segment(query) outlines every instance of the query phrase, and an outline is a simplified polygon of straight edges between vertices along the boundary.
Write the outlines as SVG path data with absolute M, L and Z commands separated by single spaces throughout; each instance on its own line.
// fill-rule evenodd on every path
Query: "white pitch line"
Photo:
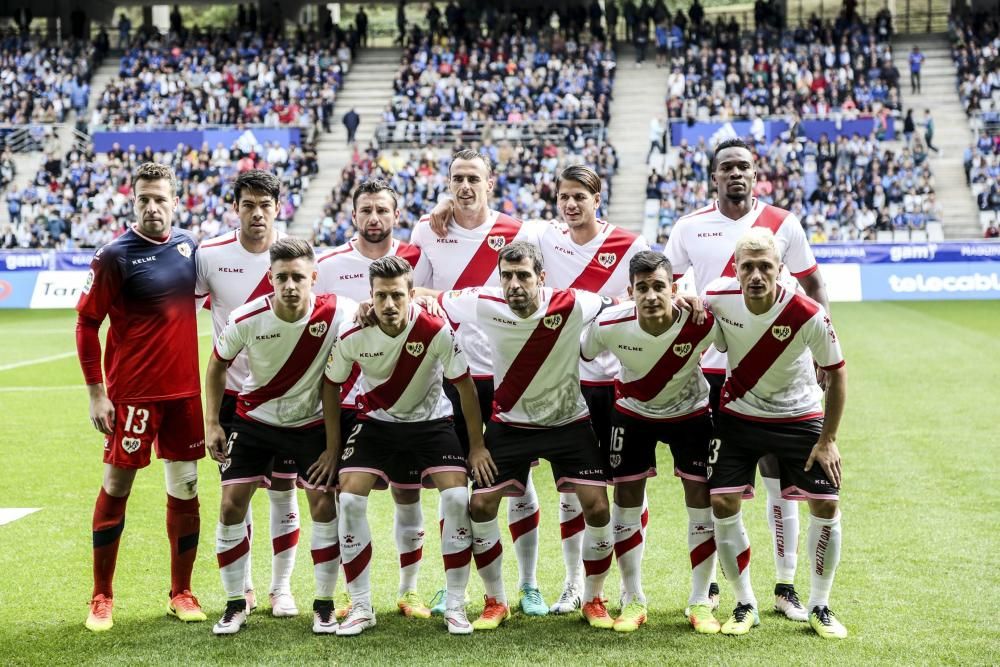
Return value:
M 30 514 L 38 511 L 42 508 L 0 508 L 0 525 L 10 523 Z
M 54 355 L 12 363 L 4 365 L 0 365 L 0 371 L 5 371 L 23 367 L 46 363 L 71 357 L 76 355 L 76 352 L 65 352 Z

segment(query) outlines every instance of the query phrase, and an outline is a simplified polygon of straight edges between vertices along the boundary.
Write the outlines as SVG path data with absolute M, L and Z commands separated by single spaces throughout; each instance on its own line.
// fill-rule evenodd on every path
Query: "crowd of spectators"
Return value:
M 985 224 L 995 220 L 1000 211 L 1000 135 L 981 134 L 976 143 L 966 149 L 963 158 L 966 179 L 975 197 L 979 210 L 983 213 L 993 213 L 982 217 Z
M 957 71 L 959 96 L 963 107 L 970 115 L 976 112 L 993 113 L 1000 111 L 1000 20 L 995 16 L 984 15 L 966 19 L 959 17 L 953 18 L 952 33 L 952 55 Z
M 93 45 L 82 41 L 68 40 L 59 45 L 28 33 L 18 34 L 11 33 L 0 36 L 0 116 L 4 123 L 17 124 L 63 122 L 71 109 L 81 112 L 87 107 L 90 90 L 90 80 L 95 67 L 95 50 Z
M 131 198 L 132 175 L 140 164 L 150 161 L 171 164 L 178 176 L 180 202 L 174 217 L 175 224 L 192 232 L 199 239 L 212 237 L 238 226 L 239 221 L 232 207 L 232 183 L 238 173 L 253 168 L 273 170 L 282 179 L 283 195 L 277 218 L 281 226 L 286 225 L 300 205 L 303 193 L 318 168 L 315 151 L 292 145 L 289 149 L 273 144 L 254 147 L 248 150 L 237 145 L 227 148 L 220 144 L 213 148 L 205 144 L 200 147 L 182 146 L 171 152 L 137 151 L 134 146 L 123 148 L 116 145 L 106 155 L 72 149 L 62 160 L 48 152 L 43 166 L 32 183 L 20 190 L 12 189 L 5 196 L 11 224 L 10 233 L 3 236 L 6 247 L 71 249 L 101 246 L 124 232 L 134 216 Z
M 823 135 L 817 143 L 803 137 L 776 139 L 772 143 L 756 145 L 757 179 L 753 194 L 761 201 L 787 209 L 799 217 L 811 242 L 875 240 L 877 230 L 924 229 L 928 222 L 942 220 L 942 211 L 934 192 L 934 182 L 927 160 L 927 147 L 919 136 L 910 145 L 892 148 L 872 137 L 855 135 L 830 139 Z M 665 242 L 677 218 L 711 202 L 714 197 L 709 185 L 710 149 L 703 141 L 693 146 L 682 143 L 677 166 L 651 175 L 647 185 L 647 199 L 658 200 L 659 241 Z
M 356 150 L 350 165 L 343 170 L 340 183 L 333 190 L 324 208 L 323 217 L 314 224 L 314 243 L 319 246 L 333 246 L 345 243 L 354 233 L 351 221 L 352 195 L 357 184 L 365 179 L 384 178 L 399 194 L 400 225 L 395 235 L 407 240 L 414 224 L 435 206 L 441 196 L 448 194 L 448 168 L 452 152 L 465 146 L 457 145 L 450 150 L 428 148 L 408 153 L 370 149 L 362 154 Z M 572 164 L 585 164 L 596 170 L 602 179 L 602 211 L 606 212 L 611 194 L 610 181 L 618 166 L 618 159 L 612 145 L 588 139 L 581 151 L 570 151 L 547 141 L 484 143 L 475 148 L 491 158 L 495 169 L 494 208 L 517 218 L 551 220 L 556 218 L 555 180 L 561 169 Z

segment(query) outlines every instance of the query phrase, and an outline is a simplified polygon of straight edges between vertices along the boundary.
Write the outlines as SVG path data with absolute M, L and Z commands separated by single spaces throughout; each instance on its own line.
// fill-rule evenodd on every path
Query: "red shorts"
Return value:
M 199 460 L 205 456 L 204 422 L 200 395 L 186 398 L 163 401 L 128 403 L 121 402 L 116 404 L 113 436 L 105 437 L 104 462 L 122 468 L 138 469 L 150 465 L 151 451 L 155 445 L 157 458 L 175 461 Z

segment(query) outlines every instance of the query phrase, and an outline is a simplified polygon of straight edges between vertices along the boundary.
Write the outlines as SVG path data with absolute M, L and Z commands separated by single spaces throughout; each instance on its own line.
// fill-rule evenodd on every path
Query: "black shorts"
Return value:
M 611 474 L 609 466 L 613 419 L 612 415 L 615 411 L 615 390 L 613 385 L 589 385 L 581 384 L 581 391 L 589 411 L 592 426 L 597 437 L 603 464 L 607 473 Z
M 541 457 L 548 460 L 551 466 L 557 489 L 561 492 L 573 492 L 576 484 L 606 486 L 604 466 L 593 429 L 589 421 L 581 421 L 563 426 L 548 428 L 527 428 L 517 427 L 490 420 L 486 425 L 485 441 L 497 470 L 493 484 L 488 487 L 473 486 L 473 494 L 503 489 L 503 495 L 514 497 L 523 495 L 532 463 Z
M 721 412 L 718 423 L 717 440 L 713 440 L 709 458 L 708 477 L 712 494 L 741 492 L 746 496 L 752 497 L 757 461 L 763 456 L 771 454 L 777 459 L 783 499 L 791 500 L 822 499 L 838 500 L 839 490 L 827 476 L 819 464 L 813 464 L 811 471 L 805 471 L 804 466 L 822 431 L 823 418 L 794 422 L 773 423 L 748 420 Z
M 228 439 L 232 432 L 234 419 L 236 418 L 237 396 L 226 392 L 222 398 L 219 414 L 220 423 Z M 269 478 L 294 479 L 298 477 L 296 464 L 293 458 L 275 458 Z
M 703 375 L 708 383 L 710 388 L 709 400 L 713 418 L 717 420 L 719 413 L 721 390 L 724 384 L 726 376 L 724 372 L 720 373 L 716 372 L 709 373 L 703 371 Z
M 223 485 L 254 483 L 269 486 L 275 460 L 290 460 L 294 466 L 294 473 L 299 485 L 305 488 L 316 488 L 308 484 L 308 469 L 315 463 L 326 448 L 325 430 L 323 425 L 296 429 L 282 428 L 247 420 L 235 415 L 232 424 L 232 429 L 227 442 L 227 463 L 219 465 Z
M 375 489 L 385 489 L 390 486 L 405 489 L 435 488 L 431 475 L 440 472 L 467 472 L 466 458 L 461 449 L 451 417 L 431 421 L 398 423 L 374 420 L 358 420 L 350 436 L 343 442 L 339 474 L 357 472 L 370 473 L 377 477 Z
M 713 428 L 711 418 L 707 412 L 683 420 L 670 422 L 646 420 L 628 415 L 616 410 L 612 417 L 613 429 L 613 442 L 609 460 L 609 473 L 613 483 L 632 482 L 656 475 L 656 445 L 660 442 L 668 444 L 673 458 L 675 475 L 681 478 L 701 482 L 707 482 L 706 468 Z
M 459 393 L 451 382 L 445 380 L 443 384 L 444 392 L 452 404 L 454 416 L 454 426 L 463 453 L 468 457 L 469 447 L 467 428 L 462 410 Z M 494 387 L 492 378 L 474 379 L 482 418 L 484 424 L 488 422 L 492 415 L 492 406 L 494 394 Z

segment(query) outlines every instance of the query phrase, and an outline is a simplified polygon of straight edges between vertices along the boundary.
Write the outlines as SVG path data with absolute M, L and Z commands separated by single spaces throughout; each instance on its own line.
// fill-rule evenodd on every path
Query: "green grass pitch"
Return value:
M 743 638 L 695 636 L 682 616 L 689 581 L 681 484 L 668 473 L 650 481 L 651 521 L 643 575 L 652 613 L 648 625 L 629 637 L 589 629 L 575 616 L 529 620 L 517 613 L 501 631 L 451 638 L 440 621 L 410 621 L 395 614 L 396 570 L 389 495 L 376 493 L 370 507 L 375 550 L 372 572 L 378 626 L 357 638 L 313 637 L 308 616 L 272 620 L 263 607 L 237 637 L 217 638 L 209 630 L 224 605 L 213 549 L 219 492 L 215 465 L 201 464 L 202 534 L 194 586 L 211 620 L 188 626 L 165 616 L 168 569 L 161 464 L 140 473 L 130 503 L 117 572 L 115 629 L 97 637 L 83 628 L 91 585 L 90 518 L 101 474 L 101 438 L 88 426 L 86 397 L 74 352 L 74 314 L 66 311 L 0 311 L 0 507 L 41 507 L 39 512 L 0 527 L 0 664 L 23 664 L 419 664 L 609 664 L 614 663 L 848 665 L 875 664 L 997 664 L 1000 660 L 1000 634 L 997 630 L 1000 503 L 997 447 L 1000 364 L 1000 306 L 995 302 L 835 304 L 833 310 L 848 361 L 850 398 L 839 441 L 844 461 L 844 549 L 831 604 L 852 634 L 845 642 L 822 642 L 803 625 L 787 621 L 769 611 L 773 566 L 761 499 L 744 506 L 753 545 L 752 578 L 762 606 L 762 626 Z M 545 463 L 534 474 L 542 499 L 540 584 L 548 602 L 558 595 L 563 571 L 558 535 L 557 501 Z M 420 588 L 428 598 L 442 579 L 436 528 L 436 493 L 423 496 L 428 536 Z M 266 598 L 270 567 L 266 498 L 255 499 L 254 575 L 258 591 Z M 312 576 L 308 550 L 309 522 L 306 518 L 292 587 L 303 612 L 311 608 Z M 510 595 L 516 583 L 515 560 L 506 534 L 505 580 Z M 482 585 L 472 571 L 470 616 L 481 610 Z M 797 584 L 804 597 L 808 594 L 808 566 L 801 562 Z M 723 614 L 732 608 L 732 595 L 723 580 Z M 619 582 L 614 569 L 606 589 L 616 599 Z M 662 452 L 661 471 L 669 471 L 669 453 Z M 202 337 L 204 366 L 210 338 Z

